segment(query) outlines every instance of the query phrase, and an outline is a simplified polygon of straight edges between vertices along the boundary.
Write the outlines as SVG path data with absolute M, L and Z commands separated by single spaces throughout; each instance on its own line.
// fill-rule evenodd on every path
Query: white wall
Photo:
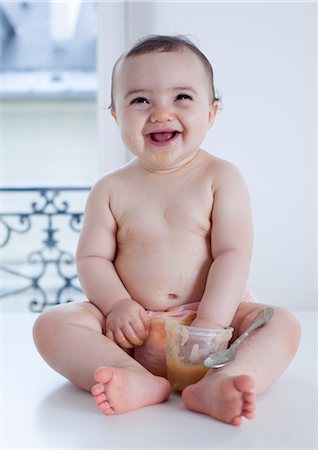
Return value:
M 315 157 L 317 150 L 317 118 L 315 114 L 317 99 L 315 64 L 317 60 L 317 35 L 315 31 L 315 16 L 317 21 L 317 3 L 279 3 L 149 2 L 145 3 L 129 2 L 125 10 L 125 41 L 130 44 L 146 33 L 169 34 L 184 33 L 190 35 L 212 62 L 215 73 L 216 86 L 223 99 L 223 109 L 203 145 L 206 150 L 220 157 L 231 160 L 238 166 L 245 177 L 250 188 L 254 213 L 255 231 L 255 246 L 249 285 L 260 301 L 269 302 L 296 309 L 317 307 L 317 268 L 315 264 L 315 255 L 317 260 L 317 218 L 315 214 L 317 202 L 317 182 L 315 187 L 317 164 Z M 112 46 L 114 41 L 104 45 Z

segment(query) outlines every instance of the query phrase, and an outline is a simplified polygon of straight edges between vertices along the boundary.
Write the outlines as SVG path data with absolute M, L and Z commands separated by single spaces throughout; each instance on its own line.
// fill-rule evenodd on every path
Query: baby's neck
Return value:
M 160 164 L 156 165 L 154 164 L 150 164 L 138 158 L 135 160 L 138 165 L 148 172 L 156 174 L 167 174 L 178 171 L 186 167 L 190 167 L 192 162 L 197 159 L 202 155 L 203 151 L 199 148 L 196 152 L 192 154 L 187 158 L 177 163 L 172 165 L 168 165 L 168 164 L 164 166 Z

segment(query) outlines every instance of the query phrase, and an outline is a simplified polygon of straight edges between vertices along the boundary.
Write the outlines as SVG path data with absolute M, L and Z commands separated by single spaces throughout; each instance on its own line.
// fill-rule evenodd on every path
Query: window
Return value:
M 97 9 L 96 2 L 72 1 L 2 2 L 0 8 L 1 72 L 1 130 L 2 134 L 0 154 L 1 160 L 1 187 L 0 242 L 1 260 L 0 275 L 3 283 L 0 288 L 0 299 L 6 310 L 23 310 L 27 307 L 39 311 L 52 301 L 61 302 L 81 298 L 74 263 L 74 253 L 81 223 L 81 217 L 89 188 L 97 178 L 98 164 L 98 145 L 96 95 L 97 87 L 96 62 Z
M 0 8 L 0 34 L 2 53 L 1 61 L 2 79 L 2 98 L 10 98 L 70 98 L 96 98 L 96 59 L 97 7 L 96 2 L 85 2 L 78 0 L 70 2 L 58 2 L 54 1 L 40 2 L 2 2 Z
M 1 93 L 2 107 L 1 111 L 2 135 L 1 160 L 2 166 L 2 184 L 6 187 L 54 186 L 89 186 L 96 180 L 98 172 L 98 141 L 96 107 L 97 78 L 96 67 L 97 2 L 74 1 L 2 2 L 0 8 L 1 68 Z

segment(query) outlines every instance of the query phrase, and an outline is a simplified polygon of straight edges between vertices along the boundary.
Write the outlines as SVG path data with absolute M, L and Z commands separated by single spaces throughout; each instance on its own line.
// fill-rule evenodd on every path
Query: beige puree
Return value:
M 174 320 L 167 320 L 166 325 L 166 336 L 167 340 L 166 351 L 167 377 L 173 389 L 181 392 L 186 386 L 198 382 L 206 373 L 208 369 L 203 364 L 204 359 L 212 353 L 226 347 L 232 335 L 233 328 L 229 328 L 222 330 L 204 329 L 183 325 Z

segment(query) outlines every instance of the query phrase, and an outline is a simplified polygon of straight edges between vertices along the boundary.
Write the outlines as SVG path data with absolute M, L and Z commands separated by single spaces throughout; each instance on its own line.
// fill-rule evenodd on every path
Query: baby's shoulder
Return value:
M 240 176 L 240 173 L 237 167 L 231 162 L 221 158 L 215 156 L 204 151 L 203 156 L 203 165 L 208 172 L 216 179 L 221 179 L 228 176 Z
M 211 186 L 214 193 L 221 189 L 225 191 L 237 190 L 246 189 L 246 183 L 239 169 L 231 162 L 213 155 L 205 153 L 204 157 L 205 161 L 204 169 L 208 179 L 211 180 Z
M 123 167 L 116 169 L 106 173 L 99 178 L 93 186 L 92 192 L 100 193 L 109 194 L 113 191 L 119 189 L 123 185 L 124 181 L 128 179 L 130 175 L 129 176 L 131 169 L 127 166 L 123 166 Z
M 104 174 L 95 182 L 90 191 L 86 203 L 86 207 L 91 207 L 95 209 L 100 205 L 109 204 L 111 199 L 117 191 L 118 193 L 123 189 L 121 180 L 123 180 L 124 176 L 121 172 L 121 168 Z

